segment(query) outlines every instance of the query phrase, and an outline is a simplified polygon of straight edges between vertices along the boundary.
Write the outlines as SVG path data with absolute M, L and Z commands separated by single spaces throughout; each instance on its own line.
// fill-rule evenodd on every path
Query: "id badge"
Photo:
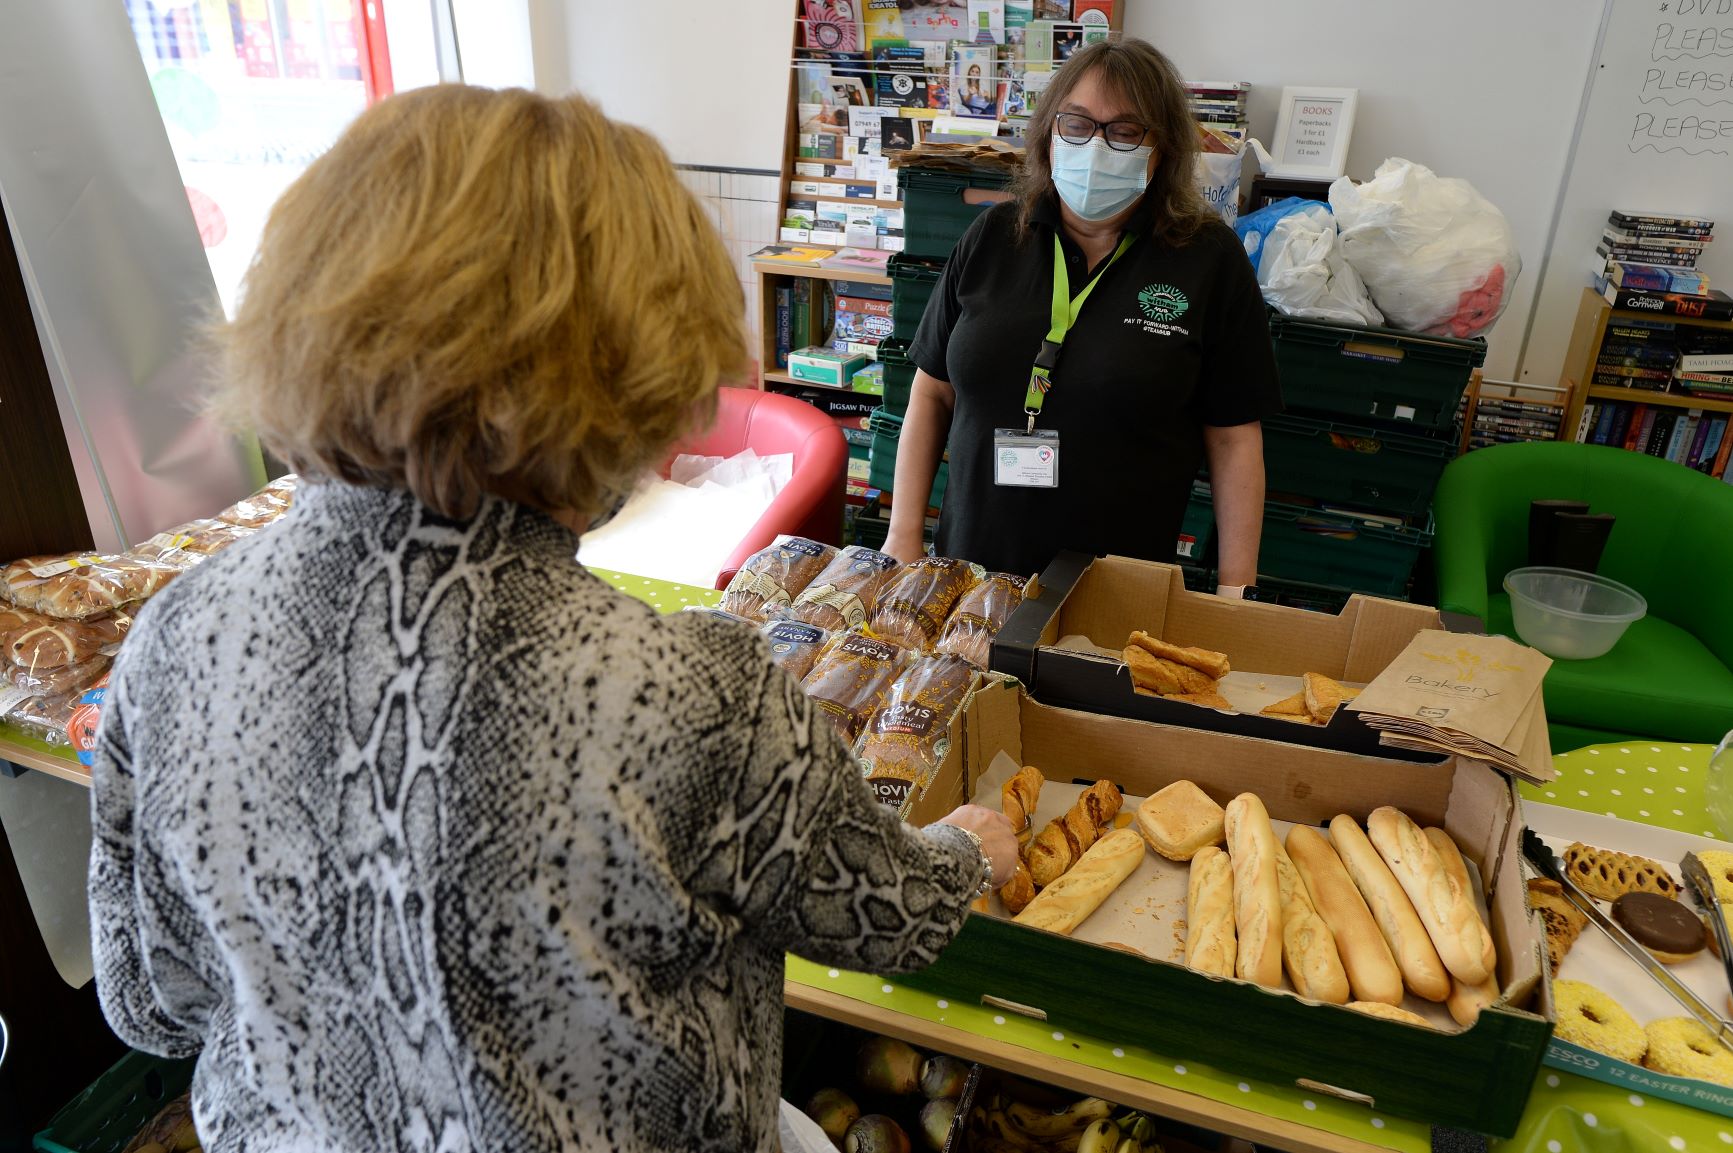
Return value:
M 1018 429 L 998 429 L 994 437 L 995 485 L 1007 487 L 1055 488 L 1058 484 L 1059 440 L 1056 432 L 1039 429 L 1029 432 Z

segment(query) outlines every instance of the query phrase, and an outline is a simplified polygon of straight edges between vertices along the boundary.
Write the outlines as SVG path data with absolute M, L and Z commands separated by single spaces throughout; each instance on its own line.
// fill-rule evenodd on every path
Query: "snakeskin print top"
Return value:
M 946 826 L 918 833 L 875 803 L 842 744 L 750 630 L 697 613 L 663 621 L 575 564 L 576 536 L 540 513 L 491 499 L 467 522 L 439 518 L 402 491 L 309 484 L 283 522 L 187 573 L 147 607 L 117 661 L 94 764 L 91 900 L 99 994 L 109 1022 L 128 1044 L 164 1055 L 200 1054 L 192 1095 L 207 1151 L 467 1151 L 775 1149 L 783 954 L 888 973 L 928 964 L 958 930 L 983 863 L 964 833 Z

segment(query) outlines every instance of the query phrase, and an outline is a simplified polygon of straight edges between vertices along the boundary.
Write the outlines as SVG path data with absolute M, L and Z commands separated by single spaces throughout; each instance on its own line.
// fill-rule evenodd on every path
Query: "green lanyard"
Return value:
M 1054 239 L 1054 268 L 1050 331 L 1043 341 L 1032 370 L 1025 400 L 1025 411 L 1028 417 L 1028 432 L 1033 433 L 1036 420 L 1053 385 L 1052 372 L 1056 368 L 1059 352 L 1068 333 L 1075 324 L 1084 304 L 1103 275 L 1132 245 L 1134 238 L 1130 233 L 1124 235 L 1109 260 L 1083 290 L 1074 298 L 1070 295 L 1070 284 L 1063 247 L 1056 232 Z

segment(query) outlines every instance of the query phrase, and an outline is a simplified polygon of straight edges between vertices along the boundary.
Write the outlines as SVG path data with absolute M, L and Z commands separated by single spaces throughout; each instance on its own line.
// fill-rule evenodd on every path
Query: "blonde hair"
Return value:
M 1158 162 L 1143 200 L 1153 209 L 1155 236 L 1169 243 L 1184 244 L 1209 221 L 1219 219 L 1196 188 L 1195 175 L 1199 146 L 1198 127 L 1191 113 L 1185 85 L 1173 63 L 1149 43 L 1136 37 L 1095 43 L 1080 50 L 1059 68 L 1050 85 L 1042 92 L 1027 131 L 1024 167 L 1016 189 L 1019 205 L 1019 235 L 1027 234 L 1037 203 L 1052 194 L 1051 158 L 1055 119 L 1060 109 L 1082 78 L 1095 73 L 1113 94 L 1129 103 L 1152 136 Z
M 682 187 L 665 153 L 645 132 L 609 121 L 586 99 L 451 85 L 393 96 L 365 112 L 283 195 L 270 214 L 234 320 L 215 331 L 223 373 L 212 406 L 234 427 L 256 430 L 264 444 L 299 471 L 359 484 L 405 487 L 445 516 L 469 516 L 487 491 L 591 517 L 614 501 L 682 435 L 713 415 L 717 383 L 746 366 L 742 293 L 726 251 L 698 202 Z

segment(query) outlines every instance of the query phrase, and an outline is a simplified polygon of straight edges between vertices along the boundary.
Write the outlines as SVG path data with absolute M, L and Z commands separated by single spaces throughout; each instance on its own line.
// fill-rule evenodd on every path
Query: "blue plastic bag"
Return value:
M 1233 226 L 1254 268 L 1260 267 L 1264 240 L 1280 219 L 1293 213 L 1318 205 L 1323 202 L 1297 197 L 1290 197 L 1266 206 L 1254 212 L 1239 217 Z

